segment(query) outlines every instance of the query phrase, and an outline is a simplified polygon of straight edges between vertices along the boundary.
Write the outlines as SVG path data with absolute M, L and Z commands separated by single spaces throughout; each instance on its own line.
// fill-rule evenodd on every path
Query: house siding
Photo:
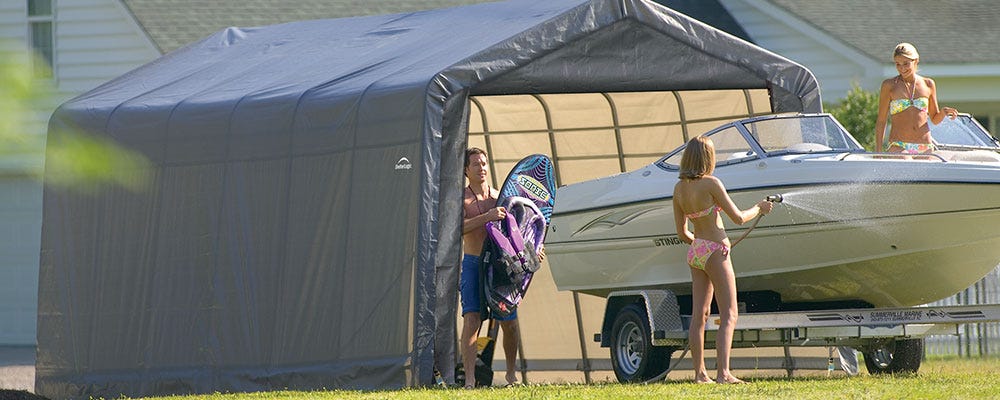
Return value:
M 854 59 L 847 57 L 843 52 L 833 48 L 815 35 L 804 34 L 803 29 L 810 29 L 803 22 L 801 26 L 793 26 L 745 0 L 719 0 L 743 27 L 757 45 L 804 65 L 812 71 L 820 83 L 824 102 L 833 103 L 845 97 L 854 82 L 869 90 L 874 90 L 883 78 L 879 75 L 880 71 L 873 67 L 870 58 Z
M 39 260 L 42 197 L 41 184 L 35 180 L 25 176 L 0 176 L 0 217 L 4 222 L 0 227 L 0 345 L 34 345 L 36 341 L 36 326 Z
M 56 42 L 58 83 L 56 97 L 60 98 L 60 103 L 95 87 L 158 57 L 159 53 L 132 19 L 124 7 L 116 0 L 57 0 Z
M 8 1 L 2 1 L 0 4 L 0 37 L 6 40 L 24 42 L 26 38 L 27 29 L 25 15 L 26 14 L 24 2 Z

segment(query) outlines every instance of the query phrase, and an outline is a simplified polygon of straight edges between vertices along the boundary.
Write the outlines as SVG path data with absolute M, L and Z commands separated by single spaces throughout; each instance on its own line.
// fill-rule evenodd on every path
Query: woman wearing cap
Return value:
M 891 127 L 886 150 L 890 152 L 913 154 L 925 153 L 935 150 L 931 137 L 928 121 L 938 124 L 947 116 L 954 119 L 959 111 L 950 107 L 938 107 L 935 82 L 929 78 L 917 75 L 917 66 L 919 62 L 919 56 L 914 46 L 908 43 L 900 43 L 894 48 L 893 57 L 898 75 L 883 81 L 881 86 L 875 136 L 876 140 L 875 146 L 876 152 L 882 152 L 887 116 L 891 118 Z

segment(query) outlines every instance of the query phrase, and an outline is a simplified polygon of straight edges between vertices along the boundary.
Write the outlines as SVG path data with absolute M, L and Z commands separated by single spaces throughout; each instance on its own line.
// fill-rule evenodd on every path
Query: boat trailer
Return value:
M 740 313 L 733 336 L 733 348 L 784 347 L 787 360 L 790 346 L 800 346 L 853 348 L 863 353 L 867 370 L 872 374 L 895 373 L 915 373 L 919 368 L 923 353 L 923 338 L 930 335 L 958 335 L 960 324 L 1000 321 L 1000 303 L 987 305 L 923 306 L 892 308 L 869 308 L 802 311 Z M 594 338 L 603 347 L 611 348 L 612 368 L 620 382 L 639 382 L 660 379 L 677 366 L 677 362 L 670 364 L 672 354 L 687 347 L 690 315 L 682 315 L 675 294 L 667 289 L 618 291 L 609 293 L 601 330 Z M 705 349 L 713 348 L 720 316 L 712 314 L 706 324 Z

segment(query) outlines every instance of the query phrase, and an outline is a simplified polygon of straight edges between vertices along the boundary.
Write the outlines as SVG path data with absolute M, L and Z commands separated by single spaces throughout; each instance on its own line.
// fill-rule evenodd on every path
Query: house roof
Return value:
M 768 0 L 810 24 L 879 61 L 890 62 L 892 49 L 898 42 L 909 42 L 915 45 L 924 64 L 971 64 L 1000 62 L 1000 52 L 995 51 L 996 43 L 1000 42 L 1000 10 L 994 0 L 953 0 L 945 3 L 935 0 Z
M 122 0 L 144 30 L 162 53 L 170 52 L 228 27 L 242 27 L 263 26 L 295 21 L 410 12 L 489 2 L 485 0 L 342 0 L 217 0 L 209 2 L 202 0 Z M 717 0 L 657 0 L 655 1 L 750 42 L 749 36 Z
M 167 53 L 228 27 L 242 27 L 263 26 L 295 21 L 400 13 L 488 2 L 484 0 L 409 0 L 387 1 L 355 0 L 218 0 L 211 1 L 197 0 L 122 0 L 162 53 Z

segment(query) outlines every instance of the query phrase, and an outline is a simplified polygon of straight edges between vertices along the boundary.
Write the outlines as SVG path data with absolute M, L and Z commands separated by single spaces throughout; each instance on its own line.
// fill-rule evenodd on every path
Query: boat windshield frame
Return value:
M 778 114 L 761 116 L 733 121 L 720 126 L 704 134 L 709 137 L 725 132 L 738 131 L 748 147 L 737 152 L 731 151 L 732 145 L 727 150 L 720 150 L 717 143 L 717 153 L 716 168 L 739 163 L 791 154 L 836 153 L 834 154 L 865 152 L 864 148 L 847 131 L 837 120 L 827 113 L 795 113 L 793 114 Z M 759 127 L 776 122 L 796 120 L 801 128 L 802 121 L 815 119 L 822 125 L 827 145 L 835 141 L 833 147 L 813 142 L 807 142 L 799 134 L 799 142 L 778 146 L 766 146 L 759 141 Z M 680 156 L 688 143 L 685 143 L 653 163 L 659 168 L 670 171 L 679 171 Z M 724 158 L 718 157 L 721 154 L 729 154 Z
M 937 147 L 941 149 L 968 150 L 981 149 L 995 151 L 1000 151 L 1000 141 L 981 125 L 971 114 L 965 113 L 960 113 L 955 121 L 946 118 L 941 124 L 931 125 L 931 131 L 932 139 Z M 946 129 L 953 131 L 960 135 L 965 134 L 965 137 L 976 144 L 960 143 L 939 140 L 943 135 L 941 131 Z M 955 129 L 950 127 L 955 125 Z

